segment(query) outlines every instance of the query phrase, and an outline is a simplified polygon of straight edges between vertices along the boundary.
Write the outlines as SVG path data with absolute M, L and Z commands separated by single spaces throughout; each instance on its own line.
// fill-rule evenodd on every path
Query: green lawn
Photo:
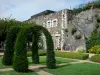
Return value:
M 56 57 L 56 60 L 57 64 L 63 63 L 74 62 L 76 61 L 72 59 L 68 59 Z M 40 56 L 40 64 L 46 64 L 46 56 Z M 2 64 L 2 58 L 0 58 L 0 68 L 7 68 L 12 66 L 6 66 Z M 32 61 L 31 57 L 28 57 L 29 64 L 32 65 L 36 65 L 32 63 Z
M 30 72 L 24 73 L 20 73 L 13 71 L 8 71 L 4 72 L 0 72 L 0 75 L 39 75 L 37 73 L 32 71 Z
M 8 68 L 12 66 L 6 66 L 2 64 L 2 58 L 0 58 L 0 69 L 3 68 Z
M 56 64 L 67 63 L 72 62 L 76 62 L 76 60 L 64 58 L 56 57 Z M 46 56 L 40 56 L 40 64 L 46 64 Z M 31 57 L 28 57 L 29 64 L 32 64 L 32 60 Z M 34 64 L 33 63 L 33 65 L 34 65 Z
M 55 75 L 100 75 L 100 64 L 86 63 L 78 63 L 76 64 L 70 64 L 65 66 L 59 67 L 56 69 L 44 69 L 50 73 L 54 74 Z
M 40 68 L 54 75 L 100 75 L 100 64 L 88 63 L 83 63 L 71 64 L 69 63 L 68 65 L 60 66 L 55 69 L 54 69 Z M 0 72 L 0 75 L 37 75 L 37 73 L 32 71 L 31 71 L 27 73 L 18 73 L 13 70 L 13 71 Z M 74 62 L 76 61 L 72 59 L 68 59 L 56 57 L 56 60 L 57 64 L 69 62 Z M 41 56 L 40 59 L 40 64 L 45 64 L 46 60 L 46 57 L 45 56 Z M 31 57 L 28 57 L 29 64 L 32 65 L 32 62 Z M 1 60 L 0 61 L 0 68 L 4 68 L 7 66 L 2 65 Z

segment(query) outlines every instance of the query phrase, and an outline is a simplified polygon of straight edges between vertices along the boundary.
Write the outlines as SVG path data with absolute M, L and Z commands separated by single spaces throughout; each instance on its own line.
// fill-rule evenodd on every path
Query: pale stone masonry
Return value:
M 35 23 L 43 26 L 44 27 L 46 27 L 51 34 L 52 35 L 55 49 L 59 49 L 64 50 L 62 49 L 69 51 L 74 51 L 81 48 L 84 49 L 85 49 L 85 39 L 83 38 L 87 37 L 86 38 L 90 36 L 92 31 L 93 31 L 94 26 L 96 23 L 95 18 L 95 14 L 99 14 L 100 16 L 99 11 L 100 13 L 100 9 L 96 9 L 92 10 L 92 9 L 82 12 L 76 15 L 74 15 L 72 14 L 72 10 L 66 9 L 62 10 L 56 12 L 56 11 L 47 10 L 35 15 L 31 16 L 32 17 L 28 20 L 26 20 L 30 23 L 35 22 Z M 77 29 L 76 30 L 75 34 L 72 35 L 72 32 L 71 34 L 73 27 Z M 79 35 L 82 37 L 78 39 L 75 39 L 75 35 Z M 46 48 L 46 45 L 44 45 L 44 48 Z M 45 39 L 44 36 L 41 38 Z M 45 40 L 44 43 L 45 44 L 46 44 Z

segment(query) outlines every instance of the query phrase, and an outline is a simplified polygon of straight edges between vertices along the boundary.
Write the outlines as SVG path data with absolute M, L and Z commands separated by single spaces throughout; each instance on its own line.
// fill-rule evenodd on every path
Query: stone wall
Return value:
M 35 17 L 35 18 L 33 17 L 29 20 L 27 21 L 32 22 L 36 22 L 38 24 L 43 26 L 47 28 L 50 33 L 52 34 L 54 42 L 55 48 L 55 49 L 60 48 L 69 51 L 74 51 L 79 48 L 81 48 L 85 49 L 85 38 L 87 38 L 91 36 L 91 32 L 92 32 L 96 23 L 95 15 L 97 14 L 100 15 L 100 9 L 92 9 L 85 11 L 82 12 L 76 15 L 73 15 L 71 10 L 65 9 L 63 10 L 61 10 L 57 12 L 48 14 L 49 15 L 43 15 Z M 76 32 L 76 33 L 72 35 L 72 28 L 75 27 L 77 31 Z M 77 35 L 81 35 L 81 38 L 79 39 L 75 39 L 76 34 Z M 68 31 L 67 33 L 65 30 L 66 28 Z
M 70 50 L 71 48 L 71 50 L 79 48 L 79 47 L 83 47 L 84 50 L 85 48 L 85 38 L 89 38 L 91 36 L 91 32 L 92 32 L 97 22 L 96 21 L 95 15 L 97 14 L 100 15 L 100 9 L 89 9 L 91 10 L 84 11 L 76 15 L 73 15 L 73 19 L 72 20 L 71 19 L 69 24 L 68 27 L 68 32 L 69 30 L 68 34 L 65 34 L 69 36 L 65 39 L 66 41 L 65 42 L 66 50 Z M 78 40 L 75 39 L 74 35 L 71 34 L 71 29 L 73 26 L 77 28 L 77 32 L 74 34 L 81 34 L 81 36 L 82 38 Z

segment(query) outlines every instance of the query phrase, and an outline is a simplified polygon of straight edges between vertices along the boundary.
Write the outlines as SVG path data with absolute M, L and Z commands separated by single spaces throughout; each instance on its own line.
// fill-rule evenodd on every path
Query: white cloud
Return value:
M 12 13 L 12 18 L 16 18 L 18 20 L 25 20 L 29 18 L 31 18 L 29 17 L 35 14 L 38 13 L 47 9 L 54 10 L 58 11 L 58 10 L 66 8 L 70 8 L 71 5 L 72 8 L 81 3 L 85 1 L 89 1 L 87 0 L 0 0 L 0 15 L 1 19 L 3 17 L 9 17 Z

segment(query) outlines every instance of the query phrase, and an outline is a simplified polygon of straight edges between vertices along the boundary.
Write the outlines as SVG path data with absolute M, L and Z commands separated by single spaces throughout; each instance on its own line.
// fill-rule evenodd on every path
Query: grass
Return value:
M 0 75 L 38 75 L 36 72 L 32 71 L 25 73 L 20 73 L 13 71 L 7 71 L 5 72 L 0 72 Z
M 100 64 L 88 63 L 86 62 L 84 63 L 70 64 L 69 62 L 75 62 L 75 60 L 64 58 L 62 58 L 56 57 L 56 60 L 57 64 L 64 63 L 69 63 L 68 65 L 59 66 L 55 69 L 54 69 L 40 68 L 54 75 L 100 75 Z M 37 75 L 37 73 L 36 72 L 30 71 L 26 73 L 18 73 L 13 70 L 13 71 L 0 72 L 0 75 Z M 46 62 L 46 56 L 40 56 L 40 64 L 45 64 Z M 32 62 L 32 61 L 31 57 L 28 57 L 29 64 L 32 65 L 33 65 Z M 1 64 L 1 59 L 0 62 L 0 68 L 2 67 L 4 67 L 2 68 L 7 67 Z
M 72 62 L 76 62 L 76 60 L 65 58 L 56 57 L 56 64 L 67 63 Z M 40 56 L 40 64 L 46 64 L 46 56 Z M 29 64 L 32 64 L 32 58 L 30 57 L 28 57 Z M 34 64 L 33 63 L 33 65 L 34 65 Z
M 65 58 L 67 59 L 63 58 L 56 57 L 56 63 L 58 64 L 62 63 L 75 62 L 75 60 L 69 59 Z M 46 64 L 46 56 L 40 56 L 40 64 Z M 12 66 L 6 66 L 2 64 L 2 58 L 0 58 L 0 68 L 8 68 Z M 32 59 L 33 58 L 29 57 L 28 58 L 29 65 L 36 65 L 32 63 Z
M 70 64 L 65 66 L 61 66 L 56 69 L 47 69 L 45 70 L 52 74 L 57 75 L 66 75 L 64 74 L 69 75 L 100 75 L 100 64 L 86 63 L 79 63 L 75 64 Z
M 9 68 L 10 67 L 11 69 L 11 66 L 6 66 L 2 64 L 2 58 L 0 58 L 0 69 L 3 68 Z

